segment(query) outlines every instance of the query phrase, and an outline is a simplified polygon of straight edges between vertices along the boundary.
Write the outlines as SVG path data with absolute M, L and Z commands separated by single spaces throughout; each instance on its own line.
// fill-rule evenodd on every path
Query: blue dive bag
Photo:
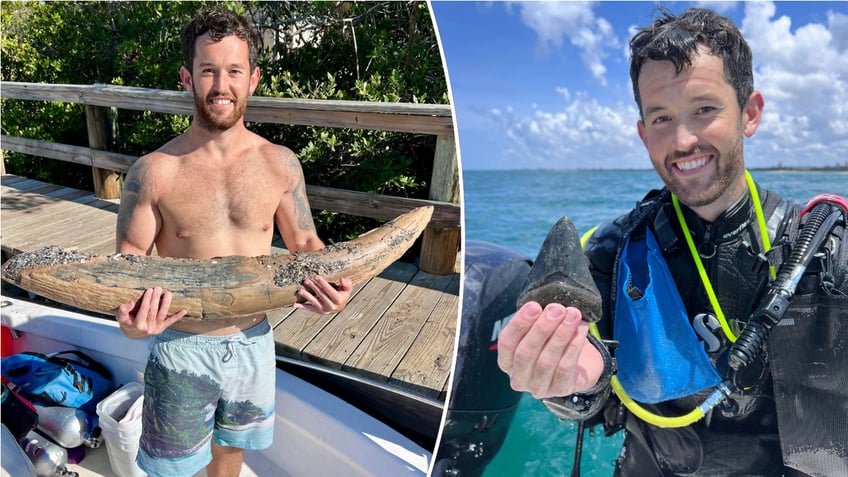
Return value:
M 102 365 L 80 351 L 70 350 L 47 355 L 34 352 L 23 352 L 3 358 L 0 367 L 3 376 L 18 387 L 33 402 L 77 408 L 89 412 L 95 412 L 97 403 L 111 393 L 114 387 L 111 373 Z M 72 357 L 61 357 L 68 354 Z
M 685 307 L 656 241 L 650 230 L 646 229 L 645 241 L 628 239 L 619 261 L 613 338 L 621 344 L 616 351 L 618 378 L 625 391 L 637 402 L 652 404 L 688 396 L 719 384 L 721 379 L 690 324 Z

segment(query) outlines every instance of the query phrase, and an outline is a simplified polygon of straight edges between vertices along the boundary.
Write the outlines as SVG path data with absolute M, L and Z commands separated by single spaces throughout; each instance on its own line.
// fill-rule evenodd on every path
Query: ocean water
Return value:
M 584 171 L 520 170 L 516 171 L 463 171 L 463 184 L 466 239 L 490 241 L 508 247 L 534 258 L 551 226 L 563 215 L 568 215 L 581 233 L 602 222 L 627 212 L 649 189 L 662 187 L 662 183 L 652 170 L 640 171 Z M 573 424 L 560 422 L 539 402 L 525 393 L 503 446 L 485 471 L 484 477 L 550 477 L 569 476 L 572 468 L 576 428 Z M 750 172 L 757 182 L 783 196 L 801 202 L 820 192 L 830 192 L 848 196 L 848 170 L 833 170 L 824 172 L 778 171 L 755 171 Z M 600 428 L 597 433 L 585 432 L 580 474 L 585 477 L 610 476 L 623 436 L 604 437 Z

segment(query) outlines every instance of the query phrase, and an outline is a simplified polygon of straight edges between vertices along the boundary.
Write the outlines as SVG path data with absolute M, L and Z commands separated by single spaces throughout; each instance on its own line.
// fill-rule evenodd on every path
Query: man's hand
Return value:
M 120 305 L 116 314 L 116 319 L 120 326 L 122 332 L 129 338 L 138 339 L 160 334 L 175 322 L 182 319 L 188 311 L 182 310 L 172 315 L 167 314 L 171 303 L 172 295 L 169 291 L 164 291 L 159 287 L 146 289 L 139 302 L 131 302 Z
M 530 392 L 536 399 L 563 396 L 587 390 L 597 382 L 603 371 L 603 360 L 601 354 L 587 340 L 588 324 L 582 321 L 582 315 L 578 309 L 551 303 L 543 309 L 537 302 L 530 302 L 522 306 L 498 336 L 498 363 L 500 368 L 510 376 L 510 384 L 513 390 Z
M 303 281 L 304 287 L 298 290 L 298 294 L 306 300 L 304 303 L 295 303 L 292 307 L 303 309 L 322 314 L 330 314 L 335 313 L 343 309 L 349 300 L 353 288 L 352 283 L 349 279 L 341 278 L 338 287 L 335 287 L 320 276 L 316 276 L 313 280 L 307 279 Z

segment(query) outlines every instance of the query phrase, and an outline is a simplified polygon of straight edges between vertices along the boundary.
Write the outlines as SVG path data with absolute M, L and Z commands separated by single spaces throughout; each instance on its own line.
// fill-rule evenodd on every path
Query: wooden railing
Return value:
M 419 266 L 422 270 L 436 274 L 448 274 L 454 272 L 460 237 L 459 175 L 451 111 L 449 105 L 291 99 L 252 96 L 249 101 L 245 121 L 379 130 L 437 136 L 428 200 L 412 199 L 309 185 L 307 191 L 312 208 L 378 219 L 390 219 L 420 205 L 433 205 L 435 209 L 430 225 L 424 232 Z M 194 105 L 191 93 L 100 84 L 92 85 L 76 85 L 0 82 L 0 98 L 85 104 L 89 147 L 75 146 L 0 134 L 0 149 L 92 166 L 96 195 L 101 198 L 114 199 L 120 198 L 121 178 L 138 157 L 106 150 L 111 129 L 108 119 L 110 108 L 188 115 L 193 114 Z

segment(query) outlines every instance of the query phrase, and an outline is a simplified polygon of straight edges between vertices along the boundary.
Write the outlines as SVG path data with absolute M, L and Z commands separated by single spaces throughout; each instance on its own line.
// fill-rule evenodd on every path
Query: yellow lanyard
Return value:
M 708 276 L 701 260 L 676 196 L 672 193 L 672 201 L 684 235 L 697 269 L 702 281 L 710 302 L 715 313 L 727 338 L 732 342 L 736 342 L 736 336 L 730 327 L 722 311 Z M 770 250 L 771 246 L 767 227 L 756 187 L 751 176 L 747 170 L 745 172 L 747 185 L 753 201 L 763 243 L 763 248 L 764 252 Z M 770 266 L 771 275 L 773 280 L 776 275 L 774 267 Z

